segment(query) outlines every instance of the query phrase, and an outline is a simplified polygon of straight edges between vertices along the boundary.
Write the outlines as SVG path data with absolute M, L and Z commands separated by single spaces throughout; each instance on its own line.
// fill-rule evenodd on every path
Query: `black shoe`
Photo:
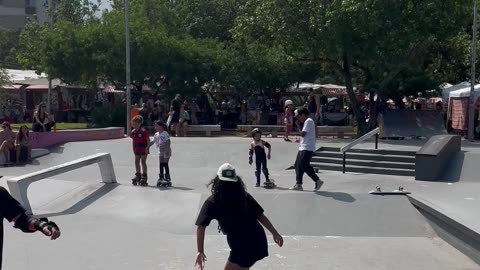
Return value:
M 260 187 L 260 182 L 256 182 L 255 187 Z

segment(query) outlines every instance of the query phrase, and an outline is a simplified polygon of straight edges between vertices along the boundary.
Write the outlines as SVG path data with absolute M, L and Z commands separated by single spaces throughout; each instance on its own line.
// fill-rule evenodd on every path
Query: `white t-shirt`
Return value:
M 166 143 L 170 138 L 168 132 L 164 131 L 162 133 L 156 132 L 154 136 L 154 140 L 155 144 L 159 151 L 159 153 L 164 153 L 169 150 L 167 145 Z
M 316 145 L 315 125 L 314 120 L 310 119 L 312 118 L 307 118 L 303 126 L 302 132 L 306 132 L 305 136 L 301 138 L 300 144 L 299 147 L 299 151 L 315 151 Z

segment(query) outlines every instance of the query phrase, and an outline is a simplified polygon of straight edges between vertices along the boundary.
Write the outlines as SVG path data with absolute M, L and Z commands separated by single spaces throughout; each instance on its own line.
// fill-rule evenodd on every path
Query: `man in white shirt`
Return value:
M 306 107 L 295 111 L 295 117 L 303 126 L 301 134 L 302 138 L 300 142 L 299 149 L 296 160 L 295 164 L 296 178 L 296 184 L 289 189 L 303 191 L 303 176 L 305 172 L 315 183 L 314 191 L 318 191 L 323 184 L 323 181 L 321 181 L 310 164 L 313 154 L 316 149 L 316 126 L 314 121 L 309 116 L 309 111 Z

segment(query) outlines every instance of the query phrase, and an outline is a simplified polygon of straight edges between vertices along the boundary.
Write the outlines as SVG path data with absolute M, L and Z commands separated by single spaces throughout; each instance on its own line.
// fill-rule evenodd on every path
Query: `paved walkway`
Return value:
M 10 177 L 55 165 L 94 153 L 107 152 L 112 154 L 119 185 L 101 185 L 97 166 L 93 165 L 33 184 L 28 194 L 35 213 L 51 216 L 62 226 L 63 237 L 55 242 L 49 242 L 40 235 L 24 235 L 6 225 L 4 256 L 4 269 L 119 269 L 192 269 L 195 256 L 195 230 L 194 223 L 199 207 L 209 192 L 205 185 L 215 175 L 216 169 L 223 161 L 234 164 L 253 195 L 262 205 L 277 228 L 286 238 L 284 248 L 277 248 L 270 239 L 270 256 L 256 265 L 253 269 L 440 269 L 480 269 L 478 265 L 438 237 L 425 218 L 403 196 L 385 197 L 366 194 L 376 185 L 393 189 L 401 185 L 410 190 L 413 194 L 438 205 L 449 205 L 449 210 L 456 213 L 459 220 L 464 216 L 471 216 L 472 226 L 475 221 L 474 213 L 478 213 L 478 181 L 466 181 L 467 174 L 454 183 L 417 182 L 412 178 L 361 174 L 343 174 L 336 172 L 321 172 L 320 176 L 325 182 L 321 192 L 294 192 L 286 189 L 294 183 L 294 171 L 284 169 L 292 165 L 296 155 L 296 144 L 284 142 L 280 139 L 269 139 L 273 146 L 269 169 L 279 188 L 272 190 L 253 187 L 254 180 L 253 167 L 248 165 L 248 149 L 250 140 L 245 138 L 173 138 L 173 156 L 171 166 L 174 189 L 165 191 L 152 187 L 144 188 L 131 186 L 133 158 L 129 139 L 105 141 L 70 143 L 52 150 L 50 155 L 38 159 L 34 164 L 23 167 L 0 168 L 0 186 Z M 206 250 L 208 258 L 207 269 L 221 269 L 228 254 L 225 236 L 219 235 L 213 223 L 207 231 Z M 153 155 L 148 158 L 150 183 L 154 185 L 158 171 L 157 159 Z M 381 144 L 381 148 L 400 148 L 416 149 L 418 145 L 400 146 L 391 143 Z M 313 189 L 313 183 L 305 177 L 305 189 Z M 473 155 L 478 148 L 469 145 Z M 343 142 L 333 142 L 328 145 L 343 145 Z M 455 211 L 457 207 L 463 208 L 464 212 Z

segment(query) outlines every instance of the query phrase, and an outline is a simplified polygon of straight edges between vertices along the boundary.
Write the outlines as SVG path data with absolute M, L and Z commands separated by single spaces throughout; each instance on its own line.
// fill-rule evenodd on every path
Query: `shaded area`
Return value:
M 40 215 L 36 215 L 36 216 L 41 217 L 52 217 L 64 215 L 72 215 L 77 213 L 95 202 L 99 199 L 115 189 L 120 185 L 118 184 L 106 184 L 101 187 L 95 191 L 76 203 L 72 206 L 60 212 L 49 213 L 45 213 Z
M 394 110 L 386 112 L 383 116 L 383 121 L 380 121 L 380 128 L 381 132 L 380 136 L 389 138 L 400 137 L 419 137 L 430 138 L 430 136 L 448 134 L 444 124 L 444 120 L 442 114 L 439 112 L 433 111 L 411 110 Z

